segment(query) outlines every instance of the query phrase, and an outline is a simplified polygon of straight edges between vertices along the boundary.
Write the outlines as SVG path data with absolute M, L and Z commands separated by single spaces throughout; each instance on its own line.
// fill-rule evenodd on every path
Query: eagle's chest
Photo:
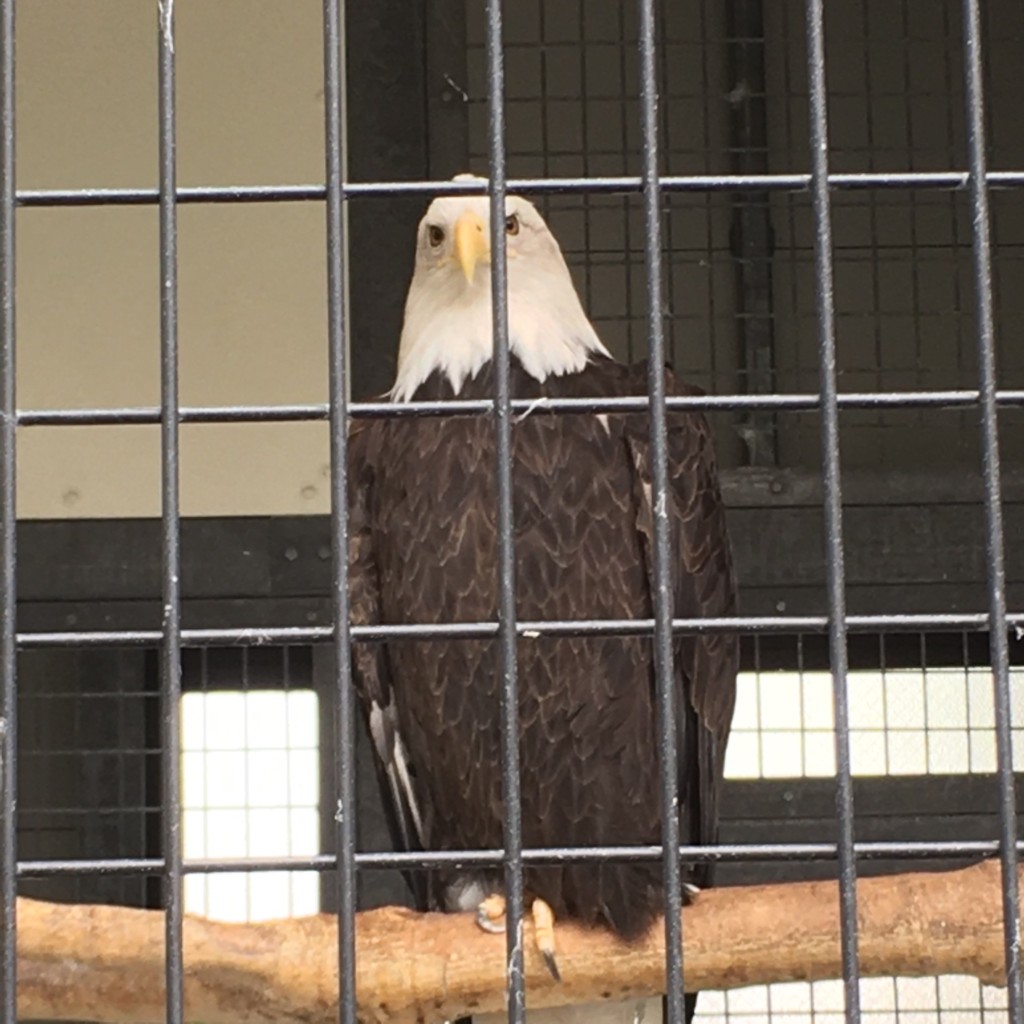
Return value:
M 381 538 L 387 538 L 383 569 L 394 604 L 386 613 L 406 622 L 413 613 L 420 622 L 494 616 L 498 541 L 496 451 L 493 424 L 481 417 L 394 424 L 383 480 L 378 481 L 377 515 Z M 592 415 L 557 416 L 536 413 L 515 424 L 513 432 L 513 516 L 521 614 L 540 614 L 545 593 L 590 604 L 608 567 L 631 561 L 639 565 L 628 451 L 614 421 L 609 426 Z

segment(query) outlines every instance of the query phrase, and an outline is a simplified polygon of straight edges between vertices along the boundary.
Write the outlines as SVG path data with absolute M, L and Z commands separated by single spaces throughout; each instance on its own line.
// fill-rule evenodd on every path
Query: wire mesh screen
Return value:
M 127 649 L 103 651 L 57 650 L 26 652 L 19 659 L 19 762 L 22 768 L 19 792 L 19 858 L 23 861 L 76 861 L 108 856 L 142 861 L 157 852 L 160 816 L 159 769 L 160 742 L 153 725 L 158 719 L 159 692 L 154 659 L 145 652 Z M 147 907 L 158 896 L 147 877 L 86 877 L 68 875 L 53 879 L 24 881 L 22 893 L 81 902 L 108 902 Z
M 818 381 L 818 333 L 814 283 L 814 216 L 806 195 L 767 192 L 671 195 L 665 197 L 666 312 L 672 363 L 710 391 L 814 391 Z M 970 389 L 977 385 L 969 200 L 963 191 L 917 187 L 835 191 L 832 201 L 838 380 L 841 392 Z M 659 6 L 662 169 L 664 174 L 797 173 L 808 166 L 808 89 L 803 5 L 797 1 L 768 5 L 706 3 Z M 945 172 L 965 165 L 963 42 L 959 4 L 952 1 L 929 5 L 865 1 L 826 7 L 830 170 L 841 175 Z M 515 4 L 506 14 L 509 169 L 517 177 L 628 175 L 638 173 L 641 159 L 635 9 L 615 3 L 540 3 Z M 645 355 L 642 208 L 636 198 L 592 196 L 548 199 L 546 207 L 602 335 L 617 355 L 635 360 Z M 976 464 L 978 419 L 971 412 L 849 411 L 843 419 L 843 466 L 901 468 Z M 1024 160 L 1019 93 L 1010 67 L 1024 30 L 1016 4 L 986 7 L 987 110 L 992 168 L 1011 170 Z M 1013 340 L 1020 328 L 1024 205 L 1018 191 L 993 192 L 995 281 L 1001 387 L 1021 388 L 1024 362 Z M 472 166 L 486 167 L 486 69 L 483 7 L 469 3 L 469 141 Z M 815 468 L 821 459 L 818 427 L 810 418 L 780 417 L 772 451 L 779 464 Z M 766 458 L 746 422 L 725 457 L 741 464 Z M 1007 453 L 1024 443 L 1020 417 L 1004 417 Z
M 108 11 L 135 60 L 146 64 L 145 143 L 101 146 L 149 170 L 144 181 L 56 179 L 54 168 L 78 166 L 74 115 L 52 153 L 25 137 L 30 181 L 15 192 L 14 0 L 0 2 L 0 1011 L 15 1021 L 15 895 L 166 907 L 167 1021 L 184 1020 L 183 912 L 240 920 L 328 909 L 339 916 L 340 1021 L 355 1024 L 356 908 L 402 900 L 379 797 L 352 686 L 351 648 L 424 634 L 351 622 L 346 548 L 353 483 L 345 475 L 349 426 L 391 415 L 437 416 L 437 402 L 399 409 L 368 394 L 390 374 L 418 215 L 452 169 L 483 174 L 494 212 L 517 189 L 538 200 L 599 334 L 618 359 L 664 361 L 711 396 L 679 400 L 713 419 L 743 597 L 743 619 L 687 620 L 659 590 L 639 628 L 659 650 L 657 747 L 673 760 L 672 637 L 702 631 L 744 634 L 718 853 L 684 848 L 682 861 L 719 858 L 723 883 L 839 877 L 843 979 L 702 994 L 701 1023 L 1024 1022 L 1017 901 L 1017 792 L 1024 742 L 1024 349 L 1024 113 L 1018 68 L 1024 11 L 1014 0 L 899 2 L 516 0 L 294 4 L 287 19 L 264 3 L 113 5 Z M 1003 859 L 1007 988 L 986 988 L 973 978 L 859 978 L 856 875 L 958 865 L 983 856 Z M 499 609 L 494 622 L 436 624 L 438 639 L 493 638 L 501 651 L 503 846 L 491 859 L 504 874 L 508 903 L 509 1019 L 522 1020 L 524 869 L 517 734 L 517 639 L 630 630 L 636 623 L 516 621 L 511 425 L 532 406 L 512 392 L 499 229 L 495 237 L 495 394 L 463 410 L 496 422 Z M 189 84 L 222 56 L 200 49 L 209 35 L 235 44 L 214 88 L 258 95 L 269 79 L 284 99 L 253 105 L 251 133 L 273 152 L 266 181 L 239 157 L 244 117 L 200 131 L 180 113 L 214 103 Z M 668 812 L 660 857 L 666 879 L 668 1019 L 683 1021 L 680 840 Z M 57 30 L 24 7 L 24 51 L 55 80 Z M 655 368 L 650 385 L 653 461 L 665 468 L 665 377 Z M 29 284 L 19 320 L 19 399 L 15 395 L 15 211 Z M 63 98 L 102 79 L 98 111 L 116 100 L 100 59 Z M 66 306 L 89 345 L 47 341 Z M 15 516 L 15 468 L 32 520 L 74 519 L 28 532 Z M 675 773 L 663 772 L 657 799 L 676 807 Z M 79 461 L 98 469 L 84 487 L 64 474 Z M 668 579 L 668 539 L 660 537 L 654 575 Z M 28 126 L 44 105 L 33 92 L 17 114 Z M 198 509 L 211 520 L 189 534 L 181 517 Z

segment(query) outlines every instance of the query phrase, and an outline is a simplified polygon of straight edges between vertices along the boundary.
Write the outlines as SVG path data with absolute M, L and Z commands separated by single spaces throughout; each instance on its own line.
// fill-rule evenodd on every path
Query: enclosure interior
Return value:
M 327 647 L 190 649 L 183 662 L 182 754 L 186 857 L 330 853 L 334 777 L 333 672 Z M 328 427 L 311 423 L 190 425 L 182 428 L 183 612 L 186 627 L 325 625 L 331 621 Z M 806 190 L 688 190 L 664 194 L 665 324 L 675 370 L 714 394 L 817 393 L 819 377 L 811 204 Z M 183 405 L 324 403 L 328 396 L 323 212 L 321 201 L 183 204 L 179 209 L 181 397 Z M 160 856 L 159 681 L 155 649 L 26 649 L 19 655 L 19 860 Z M 936 631 L 850 637 L 856 836 L 866 840 L 997 837 L 993 692 L 985 635 Z M 159 399 L 158 221 L 154 204 L 61 206 L 25 201 L 17 216 L 17 405 L 24 410 L 155 406 Z M 18 428 L 18 630 L 160 628 L 159 430 L 155 425 Z M 849 612 L 984 612 L 987 608 L 978 407 L 842 410 L 841 431 Z M 919 183 L 914 187 L 835 188 L 832 199 L 840 393 L 975 390 L 978 382 L 968 193 Z M 208 4 L 177 3 L 178 154 L 180 186 L 313 184 L 323 179 L 322 20 L 319 0 L 224 0 Z M 41 0 L 18 8 L 17 174 L 20 191 L 155 186 L 157 169 L 156 36 L 152 9 L 133 0 Z M 659 5 L 662 171 L 670 176 L 807 172 L 810 164 L 804 10 L 799 0 L 697 0 Z M 483 5 L 473 0 L 380 0 L 347 6 L 348 171 L 352 181 L 426 180 L 488 169 Z M 962 15 L 957 1 L 859 0 L 826 6 L 831 171 L 838 174 L 964 171 L 966 161 Z M 509 172 L 513 178 L 636 175 L 641 163 L 634 8 L 608 0 L 521 0 L 505 8 Z M 793 842 L 835 840 L 833 719 L 825 637 L 810 634 L 743 638 L 743 673 L 729 757 L 722 841 Z M 822 614 L 825 610 L 820 422 L 815 410 L 713 414 L 745 614 Z M 646 356 L 642 211 L 638 194 L 549 196 L 539 200 L 601 337 L 622 360 Z M 352 395 L 363 399 L 389 387 L 422 197 L 355 197 L 348 202 Z M 1024 171 L 1024 106 L 1017 63 L 1024 40 L 1024 8 L 1009 0 L 984 5 L 987 119 L 992 171 Z M 1024 193 L 998 187 L 991 194 L 999 388 L 1024 389 Z M 332 875 L 188 876 L 188 909 L 239 920 L 332 907 Z M 963 978 L 864 981 L 867 1020 L 1003 1020 L 1006 994 Z M 706 995 L 699 1020 L 840 1021 L 841 985 L 821 982 Z M 1000 410 L 1009 606 L 1024 608 L 1024 408 Z M 53 898 L 159 906 L 157 877 L 25 878 L 21 892 Z M 722 883 L 833 875 L 833 862 L 768 862 L 724 865 Z M 362 848 L 387 845 L 368 751 L 359 749 Z M 406 899 L 398 878 L 368 871 L 361 878 L 364 906 Z M 1014 673 L 1014 740 L 1024 735 L 1024 668 Z M 862 874 L 946 865 L 868 861 Z M 1011 638 L 1011 658 L 1024 666 L 1024 642 Z

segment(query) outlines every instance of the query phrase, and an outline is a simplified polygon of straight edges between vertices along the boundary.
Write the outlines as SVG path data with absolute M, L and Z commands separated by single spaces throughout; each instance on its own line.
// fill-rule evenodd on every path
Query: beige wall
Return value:
M 322 203 L 186 207 L 179 210 L 181 394 L 182 404 L 289 403 L 326 401 L 324 222 Z M 20 210 L 17 222 L 18 403 L 21 409 L 157 404 L 159 396 L 158 229 L 156 207 Z M 180 185 L 323 182 L 323 144 L 321 4 L 316 0 L 176 0 Z M 17 10 L 17 168 L 19 189 L 156 186 L 158 158 L 156 0 L 33 0 Z M 186 515 L 326 512 L 327 429 L 324 424 L 189 426 L 182 430 L 182 504 Z M 159 431 L 153 427 L 22 428 L 19 438 L 19 515 L 33 518 L 159 515 Z
M 181 396 L 185 404 L 322 402 L 326 399 L 325 278 L 322 204 L 186 206 L 180 210 Z M 18 224 L 19 403 L 22 408 L 155 404 L 158 396 L 158 247 L 156 209 L 148 208 L 22 209 Z M 840 387 L 845 390 L 976 387 L 970 221 L 965 193 L 837 193 L 833 208 Z M 321 0 L 177 0 L 180 182 L 184 185 L 306 183 L 323 181 Z M 18 170 L 22 189 L 156 184 L 156 0 L 29 0 L 18 8 Z M 828 50 L 834 170 L 932 170 L 965 166 L 959 6 L 952 0 L 921 8 L 866 0 L 829 8 Z M 639 149 L 633 8 L 588 1 L 584 43 L 576 4 L 506 5 L 508 142 L 511 174 L 637 173 Z M 187 428 L 183 431 L 182 508 L 190 515 L 326 512 L 327 438 L 324 424 Z M 667 201 L 669 344 L 678 369 L 703 387 L 726 394 L 740 387 L 734 265 L 729 238 L 732 197 L 674 196 Z M 149 427 L 22 430 L 19 511 L 29 517 L 159 515 L 158 431 Z M 722 5 L 706 0 L 694 6 L 665 4 L 664 159 L 673 174 L 728 171 L 729 86 Z M 638 198 L 559 198 L 545 204 L 599 330 L 618 355 L 641 358 L 645 350 L 642 218 Z M 815 390 L 818 377 L 812 222 L 807 195 L 776 195 L 773 199 L 776 383 L 783 392 Z M 979 461 L 974 410 L 843 414 L 843 455 L 847 469 L 975 471 Z M 802 4 L 797 0 L 766 5 L 769 165 L 774 172 L 807 167 L 807 104 Z M 1020 334 L 1024 308 L 1024 192 L 1000 189 L 992 198 L 999 366 L 1003 388 L 1024 387 Z M 1024 15 L 1012 0 L 993 0 L 986 40 L 992 167 L 1019 168 L 1024 157 L 1018 62 Z M 470 167 L 486 170 L 481 5 L 467 3 Z M 779 416 L 779 455 L 785 466 L 817 471 L 821 436 L 815 416 Z M 1024 449 L 1024 416 L 1009 410 L 1000 418 L 1005 461 L 1016 466 Z M 743 461 L 733 416 L 722 415 L 717 426 L 726 466 Z

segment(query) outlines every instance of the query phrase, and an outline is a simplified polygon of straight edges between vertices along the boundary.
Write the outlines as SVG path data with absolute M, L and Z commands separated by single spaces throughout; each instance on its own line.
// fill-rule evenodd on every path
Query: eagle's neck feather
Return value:
M 493 356 L 493 338 L 490 275 L 481 273 L 470 288 L 458 282 L 413 282 L 407 303 L 398 359 L 398 370 L 390 396 L 393 401 L 407 401 L 434 372 L 446 377 L 457 396 L 467 381 L 473 379 Z M 510 348 L 525 372 L 539 381 L 583 370 L 593 355 L 609 355 L 586 316 L 567 273 L 553 289 L 510 272 L 508 314 Z

